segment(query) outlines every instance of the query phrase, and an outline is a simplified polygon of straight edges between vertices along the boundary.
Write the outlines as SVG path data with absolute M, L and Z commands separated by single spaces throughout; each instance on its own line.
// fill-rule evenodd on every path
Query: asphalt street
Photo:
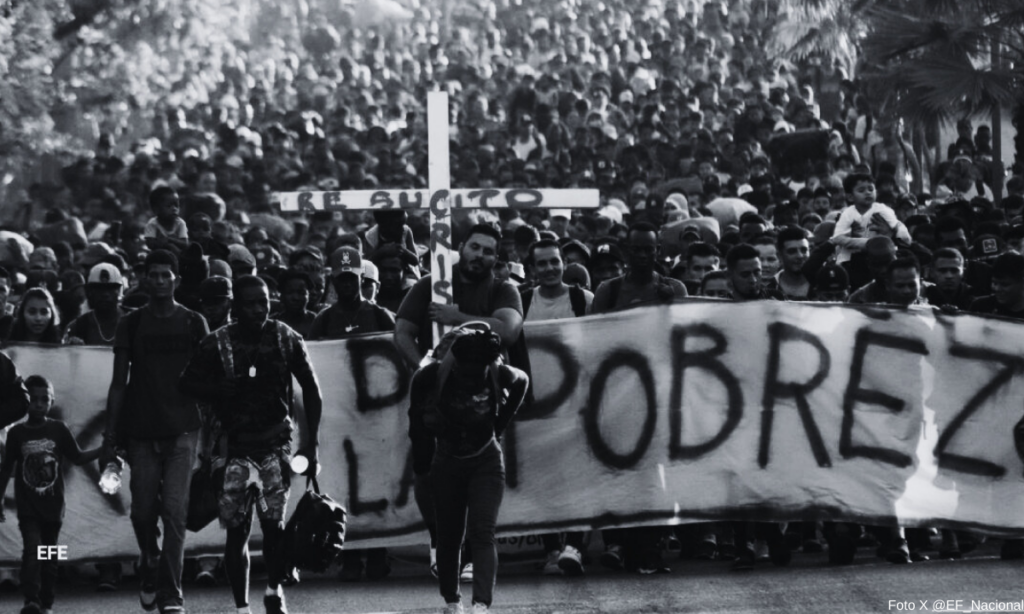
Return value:
M 997 543 L 989 543 L 960 561 L 933 561 L 897 566 L 879 560 L 863 548 L 852 566 L 830 567 L 824 554 L 795 554 L 791 566 L 778 568 L 767 562 L 759 563 L 753 572 L 734 572 L 727 562 L 671 559 L 672 573 L 647 576 L 608 571 L 591 564 L 586 575 L 577 579 L 541 576 L 537 558 L 502 564 L 492 610 L 495 614 L 689 613 L 770 613 L 971 611 L 974 601 L 1011 608 L 1024 606 L 1024 561 L 1001 561 Z M 443 604 L 422 560 L 395 559 L 393 576 L 378 582 L 341 583 L 334 572 L 317 576 L 306 574 L 301 584 L 286 591 L 291 614 L 365 614 L 388 613 L 416 614 L 441 612 Z M 120 592 L 95 593 L 89 577 L 62 582 L 54 611 L 84 614 L 111 614 L 141 612 L 132 580 L 126 579 Z M 186 584 L 186 603 L 190 614 L 235 612 L 227 586 L 205 587 Z M 21 604 L 19 593 L 0 593 L 0 613 L 17 613 Z M 253 583 L 253 613 L 263 613 L 258 578 Z M 464 584 L 463 600 L 468 606 L 471 589 Z

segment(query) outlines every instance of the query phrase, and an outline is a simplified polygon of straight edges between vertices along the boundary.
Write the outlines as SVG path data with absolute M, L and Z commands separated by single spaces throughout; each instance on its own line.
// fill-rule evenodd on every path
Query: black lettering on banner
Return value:
M 912 457 L 892 449 L 874 446 L 854 445 L 852 441 L 852 434 L 854 423 L 854 409 L 857 403 L 881 406 L 896 414 L 905 408 L 905 401 L 880 391 L 861 388 L 865 357 L 869 348 L 875 346 L 921 355 L 928 355 L 927 347 L 920 340 L 877 332 L 864 328 L 857 332 L 852 360 L 850 378 L 843 400 L 843 416 L 840 440 L 840 454 L 846 459 L 860 457 L 887 463 L 902 468 L 912 465 Z
M 440 271 L 440 278 L 433 283 L 433 292 L 437 295 L 445 299 L 445 304 L 449 305 L 454 304 L 454 298 L 450 291 L 451 287 L 451 281 L 445 278 L 444 275 L 447 269 L 445 265 L 445 258 L 443 253 L 438 253 L 436 256 L 438 267 L 438 271 Z
M 449 190 L 438 190 L 431 195 L 430 206 L 430 210 L 434 218 L 431 230 L 430 243 L 430 252 L 436 253 L 438 244 L 448 250 L 452 249 L 450 239 L 452 230 L 450 223 L 450 210 L 439 206 L 449 195 Z
M 326 192 L 323 198 L 325 210 L 338 210 L 346 208 L 341 203 L 341 192 L 335 191 L 330 192 Z
M 490 201 L 495 197 L 501 194 L 500 190 L 494 189 L 484 189 L 480 190 L 476 190 L 469 192 L 467 196 L 471 201 L 479 199 L 479 208 L 485 209 L 490 208 Z
M 345 344 L 349 355 L 349 363 L 356 390 L 356 408 L 361 413 L 388 408 L 404 400 L 409 388 L 409 374 L 397 349 L 389 337 L 379 338 L 352 338 Z M 395 374 L 395 382 L 389 393 L 381 396 L 372 396 L 369 385 L 370 374 L 368 369 L 369 361 L 373 358 L 382 359 L 391 365 Z
M 300 192 L 298 196 L 298 207 L 301 212 L 311 212 L 316 210 L 316 209 L 313 203 L 312 192 Z
M 505 195 L 507 207 L 514 209 L 525 209 L 534 208 L 540 206 L 543 201 L 543 195 L 537 190 L 521 188 L 509 190 Z
M 1002 477 L 1006 472 L 1006 467 L 981 459 L 964 456 L 946 451 L 953 437 L 963 426 L 995 392 L 1010 382 L 1017 371 L 1021 370 L 1023 362 L 1016 356 L 985 348 L 968 346 L 961 344 L 952 344 L 949 351 L 951 356 L 965 359 L 999 363 L 1003 366 L 990 381 L 980 388 L 966 403 L 961 411 L 956 414 L 938 438 L 934 452 L 940 468 L 986 477 Z
M 831 364 L 831 357 L 821 340 L 814 334 L 786 323 L 776 322 L 768 326 L 769 340 L 769 353 L 762 406 L 762 417 L 758 463 L 761 468 L 768 466 L 775 402 L 781 398 L 793 398 L 816 462 L 821 467 L 831 467 L 831 462 L 819 429 L 815 421 L 807 399 L 808 393 L 818 387 L 828 376 Z M 804 343 L 814 348 L 818 354 L 818 367 L 813 377 L 804 383 L 778 381 L 781 358 L 781 347 L 787 343 Z
M 405 209 L 413 208 L 418 209 L 422 207 L 422 203 L 423 197 L 422 192 L 418 191 L 411 192 L 415 195 L 415 204 L 412 203 L 410 197 L 410 192 L 406 191 L 402 191 L 399 195 L 399 204 L 400 208 Z
M 570 398 L 576 387 L 580 369 L 579 364 L 570 349 L 561 340 L 554 338 L 540 338 L 536 336 L 527 337 L 528 352 L 533 357 L 543 353 L 551 354 L 556 360 L 560 373 L 560 382 L 557 389 L 543 398 L 537 399 L 528 407 L 524 407 L 517 415 L 517 421 L 525 421 L 543 419 L 552 415 Z M 554 379 L 555 375 L 549 372 L 547 379 Z
M 359 496 L 359 461 L 351 440 L 346 437 L 343 443 L 343 447 L 348 468 L 348 478 L 349 512 L 354 516 L 358 516 L 364 513 L 378 513 L 387 509 L 388 501 L 384 498 L 373 501 L 363 502 Z
M 376 191 L 371 195 L 370 204 L 371 207 L 376 208 L 388 209 L 394 207 L 394 202 L 391 197 L 390 192 L 386 191 Z
M 443 219 L 449 216 L 449 208 L 447 207 L 442 208 L 439 204 L 449 197 L 449 190 L 437 190 L 430 195 L 430 212 L 434 215 L 436 219 Z
M 636 465 L 646 453 L 654 436 L 657 417 L 657 406 L 654 376 L 646 357 L 637 351 L 626 349 L 620 349 L 613 352 L 602 361 L 591 382 L 589 399 L 583 411 L 584 432 L 589 446 L 598 460 L 609 467 L 617 469 L 628 469 Z M 609 446 L 600 430 L 599 418 L 606 385 L 611 374 L 619 368 L 631 369 L 636 372 L 640 379 L 645 395 L 646 413 L 640 435 L 632 451 L 625 454 L 619 454 Z M 615 408 L 620 411 L 626 408 Z
M 674 327 L 671 334 L 671 344 L 673 371 L 669 408 L 670 441 L 669 454 L 672 460 L 690 460 L 698 458 L 717 448 L 728 438 L 738 425 L 743 415 L 743 394 L 739 381 L 719 358 L 728 350 L 728 341 L 722 333 L 707 323 Z M 695 369 L 707 372 L 719 380 L 726 390 L 727 397 L 726 418 L 720 430 L 714 437 L 700 444 L 684 445 L 682 441 L 682 399 L 685 381 L 685 374 L 688 369 Z M 703 337 L 711 340 L 712 348 L 692 352 L 686 352 L 686 342 L 689 337 Z

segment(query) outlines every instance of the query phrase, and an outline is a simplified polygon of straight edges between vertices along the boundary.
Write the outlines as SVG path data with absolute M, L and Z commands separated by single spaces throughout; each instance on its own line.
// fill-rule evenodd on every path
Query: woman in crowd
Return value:
M 61 338 L 59 315 L 53 296 L 46 289 L 39 287 L 27 289 L 16 312 L 10 334 L 7 339 L 7 343 L 26 342 L 60 344 Z

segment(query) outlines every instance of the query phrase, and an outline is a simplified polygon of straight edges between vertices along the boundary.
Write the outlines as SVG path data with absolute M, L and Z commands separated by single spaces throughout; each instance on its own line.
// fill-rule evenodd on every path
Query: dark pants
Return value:
M 26 604 L 31 603 L 39 604 L 43 608 L 51 608 L 54 602 L 57 573 L 57 561 L 56 556 L 41 561 L 38 555 L 38 547 L 56 545 L 62 524 L 60 521 L 45 521 L 28 518 L 19 518 L 19 527 L 22 535 L 23 549 L 21 572 L 21 584 Z
M 198 446 L 198 432 L 188 432 L 175 437 L 151 440 L 130 440 L 128 453 L 131 475 L 130 486 L 132 498 L 131 519 L 141 554 L 140 572 L 144 589 L 151 590 L 155 586 L 158 605 L 162 608 L 183 605 L 182 578 L 186 524 L 192 468 Z M 162 549 L 158 542 L 159 535 L 158 520 L 162 521 L 163 529 Z
M 497 552 L 495 536 L 496 523 L 504 492 L 505 472 L 502 450 L 496 442 L 492 442 L 478 456 L 462 459 L 436 452 L 430 475 L 437 526 L 437 557 L 440 591 L 447 604 L 460 601 L 460 551 L 464 539 L 468 539 L 474 562 L 473 585 L 473 602 L 491 606 L 497 570 Z

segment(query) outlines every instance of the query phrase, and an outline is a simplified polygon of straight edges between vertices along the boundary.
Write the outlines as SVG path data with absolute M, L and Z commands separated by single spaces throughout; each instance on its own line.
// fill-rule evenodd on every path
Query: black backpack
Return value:
M 284 536 L 284 550 L 286 578 L 297 578 L 297 569 L 322 573 L 335 561 L 342 552 L 346 531 L 347 512 L 344 507 L 329 496 L 321 493 L 316 478 L 307 478 L 307 490 L 299 502 L 286 526 Z

